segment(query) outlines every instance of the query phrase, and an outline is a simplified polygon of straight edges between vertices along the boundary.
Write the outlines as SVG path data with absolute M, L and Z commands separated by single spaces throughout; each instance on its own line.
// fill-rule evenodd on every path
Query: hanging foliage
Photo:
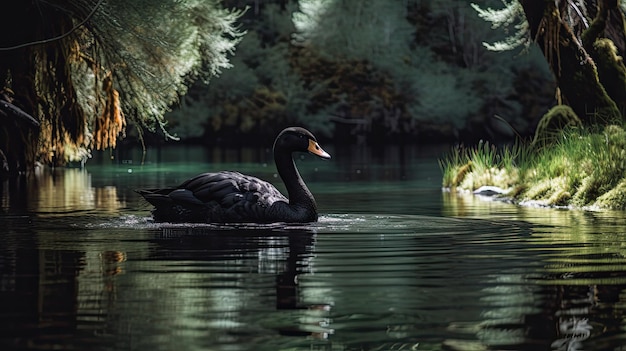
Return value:
M 0 85 L 14 90 L 16 104 L 41 123 L 40 132 L 27 136 L 25 129 L 21 138 L 24 142 L 9 140 L 0 144 L 0 151 L 21 154 L 8 157 L 11 169 L 25 169 L 37 159 L 50 164 L 63 164 L 73 159 L 86 157 L 91 149 L 113 148 L 125 134 L 126 127 L 132 125 L 140 131 L 145 128 L 175 138 L 166 131 L 166 122 L 163 117 L 169 106 L 185 93 L 189 84 L 196 79 L 207 80 L 229 66 L 227 55 L 234 49 L 240 35 L 233 23 L 242 12 L 223 10 L 218 0 L 132 0 L 51 0 L 43 2 L 17 2 L 10 16 L 0 24 L 1 32 L 14 34 L 0 38 Z M 10 138 L 14 137 L 8 130 L 12 122 L 5 119 L 0 122 L 0 129 Z
M 106 100 L 103 113 L 97 118 L 95 132 L 96 130 L 94 141 L 96 149 L 115 148 L 116 146 L 118 135 L 123 137 L 126 125 L 126 121 L 120 105 L 119 92 L 113 88 L 112 75 L 107 75 L 102 84 L 102 89 L 106 96 Z

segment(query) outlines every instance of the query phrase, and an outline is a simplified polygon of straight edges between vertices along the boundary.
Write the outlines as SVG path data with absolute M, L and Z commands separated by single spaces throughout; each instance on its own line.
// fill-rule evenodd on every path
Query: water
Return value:
M 86 170 L 66 169 L 42 173 L 25 188 L 3 183 L 0 222 L 3 231 L 0 249 L 0 349 L 153 350 L 626 350 L 625 316 L 626 260 L 626 225 L 623 212 L 587 212 L 523 207 L 440 191 L 436 150 L 389 148 L 383 151 L 331 150 L 334 158 L 328 163 L 308 157 L 297 160 L 302 174 L 316 197 L 322 215 L 318 223 L 303 225 L 201 225 L 159 224 L 151 222 L 148 206 L 132 189 L 175 184 L 198 172 L 234 168 L 273 181 L 275 173 L 268 150 L 207 151 L 198 149 L 164 150 L 140 167 L 137 154 L 123 155 L 121 165 L 108 165 L 104 159 L 95 159 Z

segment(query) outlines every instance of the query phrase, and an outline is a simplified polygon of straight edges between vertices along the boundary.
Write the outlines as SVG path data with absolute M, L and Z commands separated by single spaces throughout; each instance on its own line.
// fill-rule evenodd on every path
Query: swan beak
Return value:
M 322 149 L 316 141 L 309 139 L 309 145 L 307 150 L 311 153 L 320 157 L 321 158 L 325 159 L 329 159 L 331 158 L 330 154 L 329 154 Z

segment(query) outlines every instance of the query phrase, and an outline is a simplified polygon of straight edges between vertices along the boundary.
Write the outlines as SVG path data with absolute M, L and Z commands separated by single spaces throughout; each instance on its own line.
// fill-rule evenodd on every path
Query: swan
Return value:
M 277 170 L 288 192 L 287 198 L 270 183 L 252 176 L 233 171 L 223 171 L 212 173 L 203 173 L 187 180 L 176 187 L 157 189 L 142 189 L 136 190 L 146 201 L 153 205 L 152 215 L 156 222 L 237 223 L 273 223 L 277 222 L 294 223 L 316 222 L 318 218 L 317 206 L 313 196 L 298 172 L 292 156 L 293 152 L 308 152 L 323 159 L 328 159 L 332 157 L 320 147 L 314 135 L 306 129 L 299 127 L 289 127 L 280 132 L 273 145 L 273 154 Z

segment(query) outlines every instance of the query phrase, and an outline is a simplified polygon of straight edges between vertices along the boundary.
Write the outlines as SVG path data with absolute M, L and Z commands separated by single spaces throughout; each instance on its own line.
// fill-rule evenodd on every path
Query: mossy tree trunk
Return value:
M 520 0 L 529 25 L 531 34 L 541 49 L 549 64 L 556 79 L 563 102 L 569 105 L 586 125 L 607 124 L 622 121 L 624 117 L 616 101 L 622 104 L 624 100 L 618 100 L 626 94 L 626 74 L 619 76 L 614 70 L 625 72 L 623 62 L 614 54 L 609 60 L 600 58 L 600 52 L 610 51 L 605 42 L 611 40 L 603 38 L 608 14 L 613 11 L 619 11 L 616 0 L 598 0 L 596 17 L 590 26 L 578 36 L 570 23 L 564 19 L 563 14 L 571 2 L 548 0 Z M 603 64 L 612 59 L 613 71 Z M 601 47 L 597 51 L 593 47 Z

